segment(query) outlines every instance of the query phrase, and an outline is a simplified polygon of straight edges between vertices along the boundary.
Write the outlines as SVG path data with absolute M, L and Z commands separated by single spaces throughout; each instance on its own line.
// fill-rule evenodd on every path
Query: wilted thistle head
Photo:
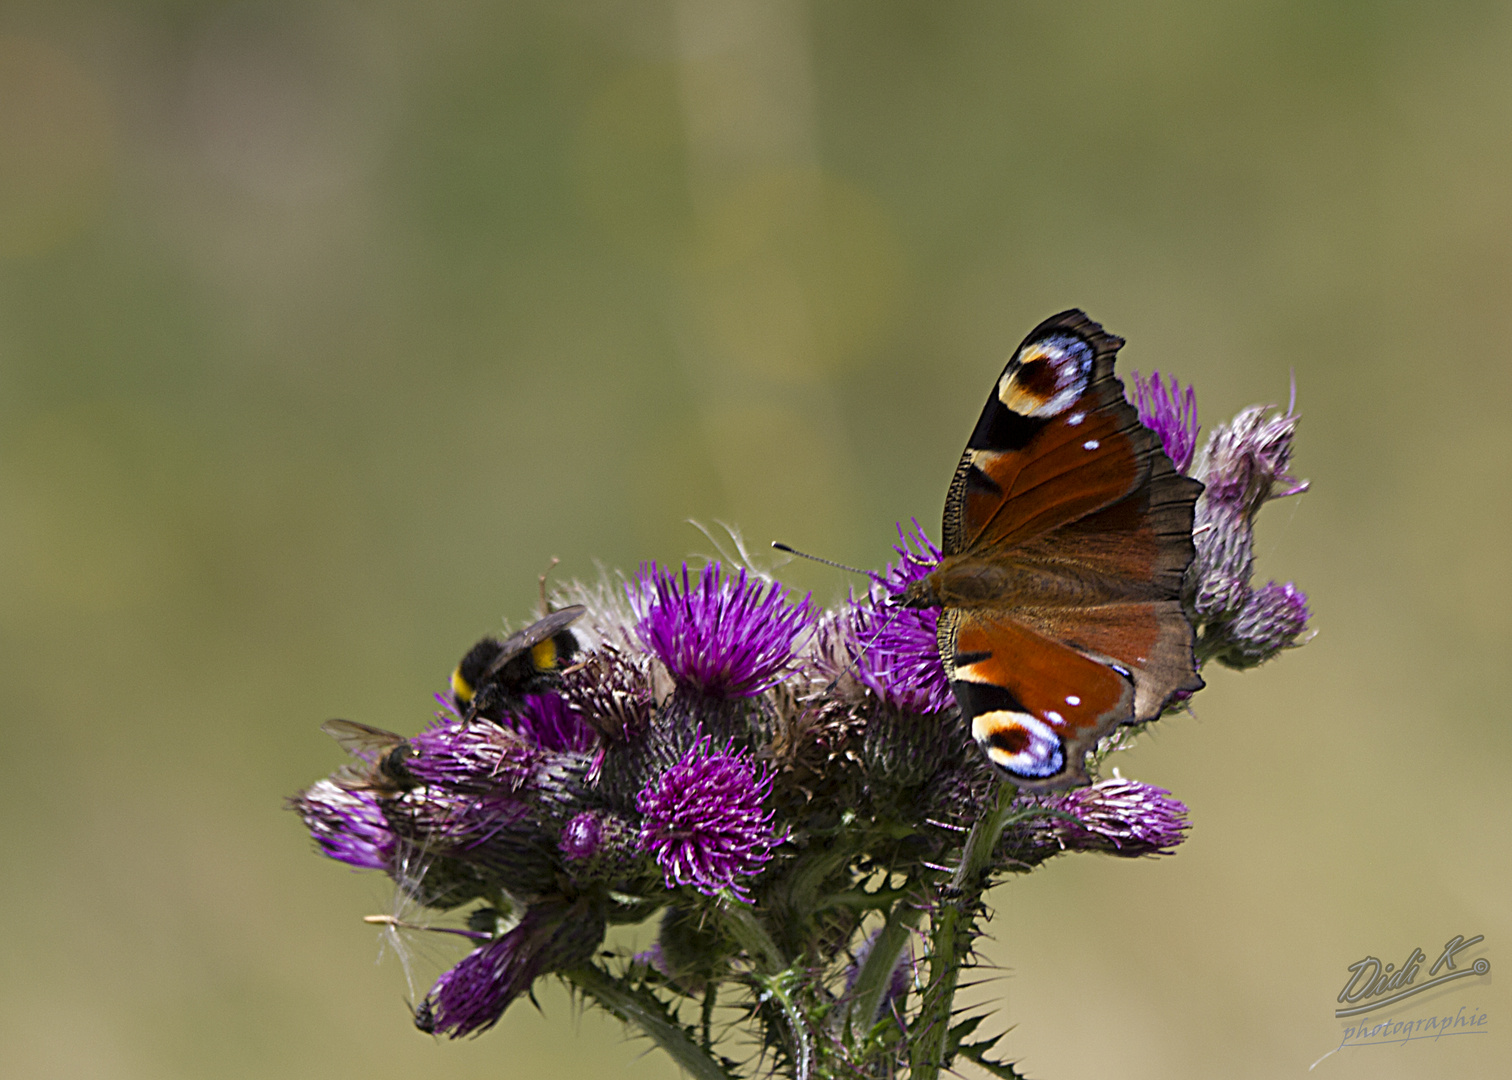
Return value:
M 1195 507 L 1194 540 L 1196 555 L 1186 575 L 1186 598 L 1203 632 L 1198 654 L 1237 667 L 1254 666 L 1295 642 L 1305 632 L 1308 615 L 1305 595 L 1293 585 L 1272 585 L 1258 592 L 1252 588 L 1254 520 L 1261 507 L 1270 500 L 1304 492 L 1309 485 L 1290 474 L 1298 417 L 1294 391 L 1286 412 L 1269 415 L 1264 407 L 1245 408 L 1230 422 L 1213 431 L 1192 473 L 1206 485 Z

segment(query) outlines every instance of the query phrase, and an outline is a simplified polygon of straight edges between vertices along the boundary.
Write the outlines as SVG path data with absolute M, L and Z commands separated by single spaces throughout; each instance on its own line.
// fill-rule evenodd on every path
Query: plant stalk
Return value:
M 948 885 L 941 891 L 931 921 L 930 977 L 915 1024 L 918 1034 L 910 1056 L 910 1080 L 938 1080 L 947 1050 L 954 995 L 959 982 L 960 966 L 970 946 L 976 910 L 992 860 L 993 852 L 1010 817 L 1010 809 L 1018 790 L 1013 784 L 1000 783 L 994 804 L 977 822 L 968 837 L 959 864 Z

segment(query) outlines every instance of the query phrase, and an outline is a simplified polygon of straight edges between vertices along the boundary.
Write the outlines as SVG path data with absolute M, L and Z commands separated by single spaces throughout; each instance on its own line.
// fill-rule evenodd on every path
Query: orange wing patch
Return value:
M 1101 737 L 1131 715 L 1135 699 L 1132 679 L 1042 634 L 1007 614 L 949 608 L 942 616 L 942 649 L 949 645 L 946 664 L 958 702 L 978 744 L 993 762 L 1013 775 L 1021 785 L 1034 788 L 1062 787 L 1085 782 L 1084 754 Z

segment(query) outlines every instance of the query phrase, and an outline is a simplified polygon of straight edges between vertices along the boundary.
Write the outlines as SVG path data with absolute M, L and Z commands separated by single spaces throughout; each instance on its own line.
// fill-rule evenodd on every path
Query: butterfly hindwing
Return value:
M 939 637 L 952 687 L 974 738 L 991 761 L 1027 786 L 1051 782 L 1059 786 L 1086 782 L 1085 753 L 1131 710 L 1135 693 L 1132 678 L 1040 633 L 1007 614 L 949 608 L 941 615 Z

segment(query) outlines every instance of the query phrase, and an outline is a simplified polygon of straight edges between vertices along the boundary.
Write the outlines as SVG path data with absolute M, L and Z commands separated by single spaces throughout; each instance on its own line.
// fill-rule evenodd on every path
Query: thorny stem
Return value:
M 762 1000 L 776 1003 L 791 1034 L 791 1047 L 794 1070 L 794 1080 L 811 1080 L 813 1075 L 814 1051 L 805 1017 L 791 993 L 791 987 L 797 976 L 795 972 L 788 971 L 757 980 Z
M 961 962 L 969 946 L 974 915 L 994 850 L 1008 820 L 1017 789 L 1006 782 L 999 785 L 995 804 L 974 826 L 966 842 L 960 862 L 948 886 L 948 895 L 939 895 L 932 918 L 932 949 L 930 959 L 930 977 L 915 1024 L 919 1034 L 911 1053 L 911 1080 L 937 1080 L 943 1064 Z
M 701 1013 L 701 1038 L 702 1048 L 707 1052 L 712 1050 L 712 1021 L 717 999 L 717 983 L 711 980 L 706 988 Z
M 686 1030 L 669 1017 L 664 1007 L 653 998 L 628 986 L 596 965 L 586 964 L 561 973 L 572 985 L 622 1021 L 639 1027 L 687 1073 L 696 1080 L 735 1080 L 734 1076 L 708 1050 L 695 1043 Z

